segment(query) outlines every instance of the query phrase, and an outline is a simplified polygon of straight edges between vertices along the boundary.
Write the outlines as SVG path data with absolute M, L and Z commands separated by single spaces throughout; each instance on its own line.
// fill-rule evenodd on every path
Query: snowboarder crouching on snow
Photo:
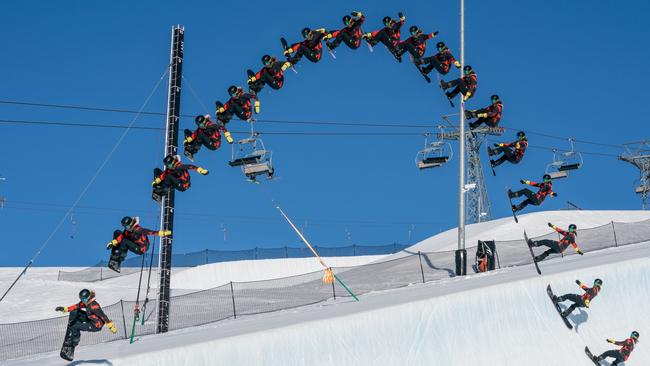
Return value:
M 509 190 L 508 192 L 510 199 L 524 195 L 528 198 L 518 205 L 512 205 L 513 213 L 521 210 L 530 204 L 537 206 L 541 205 L 548 194 L 554 197 L 558 196 L 552 189 L 552 182 L 550 174 L 544 174 L 542 184 L 527 180 L 520 180 L 520 183 L 539 188 L 538 192 L 534 194 L 530 189 L 523 189 L 513 192 Z
M 117 331 L 117 329 L 111 320 L 107 317 L 96 300 L 94 291 L 84 289 L 79 292 L 80 302 L 67 307 L 60 306 L 56 307 L 55 311 L 60 311 L 65 313 L 70 312 L 68 324 L 63 346 L 72 348 L 71 353 L 68 355 L 71 361 L 75 350 L 74 349 L 80 342 L 80 331 L 93 332 L 99 332 L 105 324 L 114 335 Z
M 547 239 L 543 240 L 535 241 L 529 239 L 528 245 L 533 247 L 545 246 L 551 248 L 534 258 L 536 262 L 544 260 L 548 255 L 556 253 L 561 254 L 571 245 L 578 254 L 582 255 L 584 254 L 577 245 L 576 241 L 577 231 L 577 226 L 574 224 L 570 224 L 567 231 L 565 231 L 549 222 L 548 226 L 552 228 L 563 236 L 559 242 L 557 241 Z
M 615 358 L 611 366 L 617 366 L 621 362 L 626 361 L 629 357 L 634 348 L 636 343 L 638 343 L 639 334 L 637 331 L 633 331 L 628 339 L 619 342 L 612 339 L 607 339 L 607 342 L 618 346 L 622 346 L 620 350 L 610 350 L 605 352 L 598 356 L 594 356 L 593 361 L 599 362 L 603 360 L 608 357 Z
M 147 252 L 150 244 L 148 235 L 154 235 L 162 237 L 171 235 L 171 231 L 156 231 L 141 227 L 137 217 L 132 217 L 126 216 L 120 221 L 125 230 L 118 230 L 114 231 L 113 238 L 107 245 L 107 249 L 111 249 L 111 254 L 108 267 L 117 272 L 120 272 L 121 264 L 126 257 L 129 250 L 138 255 L 142 255 Z
M 566 318 L 575 308 L 589 307 L 590 302 L 596 297 L 601 289 L 602 285 L 602 280 L 596 279 L 594 282 L 593 287 L 590 288 L 577 279 L 576 282 L 585 293 L 583 295 L 573 294 L 566 294 L 562 296 L 555 296 L 553 301 L 557 303 L 566 301 L 568 300 L 574 303 L 561 313 L 561 316 Z

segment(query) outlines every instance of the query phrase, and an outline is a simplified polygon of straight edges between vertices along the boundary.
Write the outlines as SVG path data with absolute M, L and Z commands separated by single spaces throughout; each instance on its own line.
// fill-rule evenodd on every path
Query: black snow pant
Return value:
M 397 44 L 394 40 L 388 33 L 385 29 L 381 29 L 373 38 L 369 39 L 369 43 L 373 46 L 380 42 L 385 45 L 385 46 L 391 53 L 396 54 L 397 50 Z
M 493 150 L 498 153 L 503 153 L 503 155 L 497 159 L 492 161 L 492 167 L 496 167 L 500 165 L 504 162 L 507 161 L 513 164 L 516 164 L 520 162 L 520 160 L 516 154 L 516 150 L 511 147 L 499 147 Z
M 537 206 L 541 204 L 533 192 L 529 189 L 525 188 L 515 192 L 513 192 L 512 196 L 515 197 L 519 197 L 523 195 L 527 197 L 527 199 L 522 202 L 518 205 L 515 206 L 514 211 L 519 211 L 526 207 L 527 205 L 531 204 L 535 206 Z
M 210 150 L 217 150 L 221 145 L 221 139 L 214 139 L 204 133 L 199 131 L 196 138 L 191 142 L 185 145 L 185 150 L 189 151 L 190 153 L 195 154 L 200 150 L 201 146 L 204 146 Z M 184 131 L 185 138 L 186 138 L 192 135 L 192 131 L 186 128 Z
M 433 69 L 436 69 L 441 75 L 445 75 L 449 72 L 450 68 L 445 69 L 445 66 L 439 62 L 437 58 L 435 56 L 431 56 L 429 57 L 425 57 L 420 60 L 425 64 L 426 64 L 422 69 L 422 70 L 425 74 L 429 74 Z
M 558 297 L 558 302 L 569 301 L 573 302 L 573 304 L 569 306 L 566 310 L 563 311 L 562 316 L 566 317 L 567 316 L 573 312 L 576 308 L 580 308 L 585 307 L 585 305 L 581 296 L 576 294 L 565 294 L 565 295 Z
M 253 92 L 258 93 L 263 89 L 264 85 L 269 85 L 272 89 L 277 90 L 281 89 L 283 85 L 284 80 L 282 75 L 278 78 L 277 78 L 267 72 L 262 72 L 260 79 L 253 82 L 249 83 L 249 87 Z M 249 69 L 249 78 L 255 75 Z
M 80 341 L 81 331 L 92 332 L 96 332 L 101 330 L 101 328 L 97 328 L 94 322 L 87 318 L 87 314 L 83 311 L 75 310 L 70 313 L 68 322 L 68 326 L 64 342 L 64 345 L 69 346 L 76 347 Z
M 534 247 L 545 246 L 551 248 L 534 258 L 537 261 L 542 261 L 551 254 L 555 254 L 556 253 L 560 254 L 562 252 L 557 241 L 546 239 L 543 240 L 535 241 L 530 245 Z
M 420 60 L 423 55 L 420 50 L 415 47 L 414 45 L 409 42 L 403 41 L 405 42 L 402 42 L 398 45 L 396 53 L 400 56 L 407 52 L 409 52 L 415 60 Z
M 459 78 L 460 79 L 456 79 L 449 82 L 449 87 L 456 87 L 451 91 L 446 93 L 447 97 L 450 99 L 454 98 L 458 93 L 462 93 L 462 95 L 466 95 L 466 93 L 470 91 L 467 85 L 464 81 L 463 79 Z
M 498 122 L 496 122 L 490 118 L 479 117 L 476 121 L 469 123 L 470 128 L 473 129 L 478 127 L 482 124 L 484 124 L 489 127 L 493 128 L 498 127 Z M 480 109 L 475 112 L 478 114 L 487 113 L 489 112 L 485 109 Z
M 304 56 L 310 61 L 314 63 L 319 62 L 322 56 L 322 48 L 316 49 L 310 49 L 302 45 L 298 50 L 293 56 L 286 58 L 290 63 L 295 64 Z
M 361 44 L 360 39 L 356 38 L 345 32 L 340 31 L 334 39 L 328 43 L 330 48 L 333 49 L 337 48 L 343 41 L 349 48 L 354 49 L 358 49 Z
M 239 104 L 233 102 L 229 104 L 229 108 L 222 113 L 217 113 L 218 120 L 222 122 L 225 126 L 231 120 L 233 115 L 236 115 L 240 120 L 246 121 L 250 119 L 252 114 L 250 110 L 248 111 L 244 110 Z M 223 104 L 220 102 L 216 102 L 217 109 L 222 108 Z
M 119 244 L 119 245 L 113 247 L 111 251 L 111 255 L 110 259 L 119 263 L 121 263 L 126 257 L 129 251 L 130 251 L 138 255 L 144 254 L 148 249 L 147 247 L 143 248 L 138 244 L 124 237 L 123 237 Z M 113 238 L 116 239 L 121 235 L 123 231 L 117 230 L 114 233 Z
M 153 186 L 154 192 L 161 196 L 165 194 L 168 189 L 173 188 L 177 190 L 182 192 L 187 190 L 190 186 L 185 187 L 183 182 L 179 179 L 171 174 L 168 174 L 162 182 Z M 154 179 L 159 177 L 163 172 L 160 168 L 154 168 Z
M 611 366 L 615 366 L 622 362 L 624 362 L 624 358 L 618 350 L 610 350 L 603 353 L 599 356 L 597 357 L 599 362 L 600 361 L 605 359 L 609 357 L 614 359 L 613 363 L 611 363 Z

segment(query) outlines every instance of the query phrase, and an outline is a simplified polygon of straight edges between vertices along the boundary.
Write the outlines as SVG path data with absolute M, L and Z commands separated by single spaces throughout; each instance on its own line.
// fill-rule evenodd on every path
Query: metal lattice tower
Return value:
M 467 183 L 465 193 L 466 200 L 465 211 L 466 222 L 469 224 L 488 221 L 493 219 L 492 208 L 489 200 L 480 158 L 480 153 L 481 147 L 488 135 L 500 136 L 505 132 L 503 128 L 480 127 L 470 131 L 465 132 L 466 157 L 465 174 Z M 458 130 L 449 132 L 442 132 L 438 137 L 447 140 L 459 140 L 460 133 Z
M 619 156 L 619 160 L 627 162 L 638 168 L 640 172 L 639 185 L 635 187 L 635 193 L 640 194 L 642 198 L 642 209 L 646 209 L 648 206 L 650 195 L 650 141 L 646 140 L 644 141 L 624 144 L 626 151 L 625 153 Z

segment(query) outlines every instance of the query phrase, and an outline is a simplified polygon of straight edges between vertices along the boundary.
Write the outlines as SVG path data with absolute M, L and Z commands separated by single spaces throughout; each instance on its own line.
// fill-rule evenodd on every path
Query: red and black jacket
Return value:
M 600 290 L 600 286 L 595 286 L 591 288 L 581 283 L 580 285 L 581 289 L 585 291 L 585 292 L 581 297 L 583 301 L 583 303 L 590 302 L 593 298 L 597 296 Z
M 446 74 L 450 69 L 452 64 L 453 64 L 457 61 L 451 53 L 449 49 L 445 48 L 444 50 L 437 53 L 434 57 L 439 63 Z
M 466 75 L 463 76 L 462 79 L 466 87 L 467 91 L 470 95 L 471 96 L 473 96 L 477 87 L 477 78 L 476 74 L 472 71 L 471 70 L 470 74 Z
M 492 104 L 487 107 L 481 109 L 476 113 L 484 113 L 488 116 L 483 118 L 489 125 L 496 126 L 501 119 L 502 115 L 503 106 L 501 101 L 497 101 L 497 102 Z
M 88 303 L 80 302 L 67 307 L 65 310 L 69 312 L 76 310 L 84 310 L 89 320 L 93 322 L 94 326 L 98 329 L 101 329 L 105 324 L 110 322 L 110 320 L 103 311 L 97 302 L 93 297 Z
M 393 24 L 373 32 L 371 32 L 371 35 L 374 39 L 383 29 L 391 40 L 393 45 L 396 46 L 400 42 L 401 38 L 401 27 L 403 26 L 405 19 L 400 19 L 399 21 L 393 22 Z
M 542 203 L 546 197 L 548 195 L 553 193 L 552 188 L 552 182 L 546 182 L 538 183 L 531 181 L 527 181 L 526 184 L 539 188 L 539 190 L 535 195 L 535 197 L 539 203 Z
M 293 52 L 297 52 L 302 46 L 313 51 L 316 51 L 314 55 L 316 59 L 320 59 L 322 51 L 322 44 L 321 42 L 323 38 L 327 33 L 327 31 L 323 29 L 312 30 L 312 37 L 299 42 L 292 45 L 287 49 Z
M 252 106 L 251 99 L 255 99 L 255 96 L 247 93 L 242 93 L 241 95 L 232 97 L 225 103 L 223 107 L 225 110 L 229 110 L 232 102 L 240 106 L 245 113 L 246 119 L 250 119 L 252 115 Z
M 182 164 L 178 162 L 171 168 L 166 168 L 165 170 L 159 177 L 160 181 L 164 181 L 167 175 L 171 175 L 178 179 L 178 180 L 182 182 L 182 186 L 186 189 L 190 187 L 190 175 L 188 170 L 193 170 L 197 171 L 198 167 L 194 165 L 190 164 Z
M 434 34 L 430 33 L 425 34 L 420 34 L 414 35 L 401 42 L 404 43 L 410 43 L 417 51 L 420 58 L 425 54 L 426 48 L 426 41 L 434 37 Z
M 354 39 L 355 47 L 360 45 L 362 33 L 361 26 L 365 20 L 365 15 L 361 15 L 359 18 L 351 20 L 351 23 L 347 26 L 340 30 L 336 30 L 330 33 L 331 37 L 333 38 L 337 37 L 339 33 L 343 32 L 347 34 Z
M 119 236 L 114 239 L 119 243 L 125 238 L 134 243 L 138 244 L 143 252 L 147 251 L 150 243 L 149 242 L 148 235 L 158 235 L 158 231 L 154 231 L 140 226 L 136 224 L 129 229 L 124 230 Z
M 622 346 L 622 347 L 619 351 L 625 361 L 628 359 L 632 351 L 634 350 L 635 344 L 634 340 L 632 338 L 628 338 L 628 339 L 618 342 L 614 342 L 614 344 L 618 346 Z
M 525 139 L 515 141 L 511 143 L 504 143 L 503 146 L 506 147 L 514 147 L 515 149 L 514 154 L 515 152 L 516 161 L 519 162 L 523 159 L 526 149 L 528 145 L 528 140 L 524 138 Z
M 563 236 L 560 240 L 559 243 L 559 247 L 561 251 L 562 252 L 563 252 L 570 246 L 572 246 L 575 250 L 579 249 L 577 245 L 576 240 L 577 235 L 575 232 L 571 232 L 565 231 L 558 227 L 554 227 L 554 230 Z
M 216 141 L 220 141 L 221 137 L 220 131 L 226 131 L 223 125 L 217 125 L 210 121 L 204 121 L 205 127 L 200 127 L 195 130 L 191 135 L 192 140 L 195 140 L 198 136 L 200 132 L 208 136 L 211 140 Z
M 265 74 L 269 75 L 276 81 L 278 88 L 282 88 L 284 80 L 282 67 L 285 62 L 275 60 L 270 66 L 264 66 L 259 72 L 254 75 L 257 80 L 262 80 L 262 75 Z

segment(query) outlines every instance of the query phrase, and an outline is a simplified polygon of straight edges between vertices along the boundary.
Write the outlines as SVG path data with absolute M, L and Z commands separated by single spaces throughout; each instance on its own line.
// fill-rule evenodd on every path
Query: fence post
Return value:
M 336 300 L 335 286 L 334 282 L 336 281 L 332 281 L 331 285 L 332 287 L 333 295 L 333 299 Z
M 614 222 L 612 220 L 611 222 L 612 228 L 614 236 L 615 246 L 616 247 L 618 247 L 617 238 L 615 228 Z
M 397 243 L 395 243 L 393 244 L 394 248 L 393 253 L 396 253 L 397 251 Z
M 420 266 L 422 278 L 422 283 L 425 283 L 425 281 L 422 262 L 421 256 L 421 252 L 419 251 L 418 250 L 418 254 Z
M 121 298 L 120 302 L 122 314 L 123 322 L 124 335 L 124 339 L 128 339 L 130 337 L 128 337 L 126 324 L 124 312 L 123 301 Z
M 208 249 L 205 250 L 206 257 L 205 264 L 209 264 L 208 256 L 209 254 Z
M 288 255 L 288 248 L 285 244 L 285 258 L 289 258 Z
M 352 245 L 353 251 L 353 256 L 356 256 L 356 248 L 355 244 Z
M 255 247 L 254 250 L 254 259 L 258 259 L 258 247 Z
M 234 295 L 233 284 L 232 280 L 230 283 L 231 294 L 233 309 L 233 315 L 236 320 L 236 311 Z
M 103 279 L 102 274 L 103 276 L 103 267 L 100 267 L 100 281 L 104 280 Z

